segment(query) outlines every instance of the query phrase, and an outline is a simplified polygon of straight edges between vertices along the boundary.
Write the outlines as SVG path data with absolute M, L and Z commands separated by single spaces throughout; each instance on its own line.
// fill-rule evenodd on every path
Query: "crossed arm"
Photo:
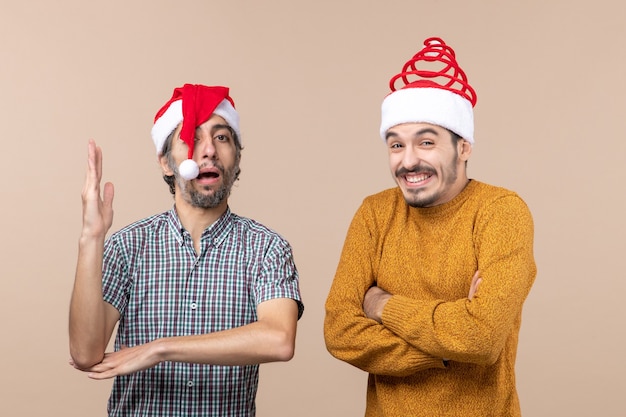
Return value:
M 367 317 L 376 321 L 382 324 L 382 316 L 385 305 L 392 296 L 393 295 L 383 290 L 377 286 L 373 286 L 366 292 L 363 303 L 363 311 Z M 480 277 L 480 271 L 476 271 L 472 279 L 468 295 L 468 299 L 472 300 L 482 280 Z
M 112 205 L 114 192 L 112 184 L 106 183 L 101 191 L 100 185 L 102 174 L 102 150 L 91 140 L 88 147 L 88 170 L 82 194 L 83 208 L 83 226 L 79 244 L 79 253 L 74 286 L 70 305 L 69 330 L 71 365 L 87 373 L 91 379 L 104 379 L 132 373 L 155 366 L 160 362 L 169 361 L 223 365 L 245 365 L 276 361 L 289 361 L 294 352 L 298 310 L 297 304 L 293 299 L 279 298 L 266 301 L 257 306 L 257 321 L 244 326 L 210 334 L 163 338 L 141 345 L 123 348 L 116 352 L 104 353 L 119 317 L 119 312 L 110 304 L 103 301 L 102 286 L 102 265 L 105 236 L 112 224 L 113 212 Z
M 362 291 L 356 287 L 347 294 L 344 287 L 331 292 L 326 306 L 325 335 L 327 348 L 332 355 L 372 374 L 401 377 L 432 368 L 444 368 L 446 358 L 430 354 L 411 344 L 382 324 L 382 318 L 384 307 L 393 295 L 374 285 Z M 472 299 L 482 281 L 479 271 L 475 271 L 468 294 L 468 299 Z M 358 312 L 356 304 L 352 305 L 350 301 L 363 300 Z

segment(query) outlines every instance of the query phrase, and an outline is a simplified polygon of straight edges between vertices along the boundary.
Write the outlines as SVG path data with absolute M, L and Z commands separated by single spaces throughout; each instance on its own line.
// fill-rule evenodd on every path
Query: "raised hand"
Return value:
M 106 183 L 102 191 L 100 185 L 102 174 L 102 150 L 90 139 L 88 146 L 88 167 L 84 186 L 82 191 L 83 227 L 79 242 L 78 259 L 70 307 L 69 323 L 70 351 L 72 362 L 78 367 L 87 368 L 101 362 L 116 322 L 119 318 L 119 312 L 110 304 L 103 301 L 102 286 L 102 270 L 104 247 L 106 235 L 112 224 L 113 214 L 112 204 L 114 191 L 112 183 Z
M 83 236 L 100 237 L 105 236 L 112 224 L 113 216 L 113 210 L 112 205 L 114 194 L 114 189 L 113 184 L 109 182 L 105 183 L 101 194 L 101 190 L 100 185 L 102 177 L 102 152 L 101 148 L 97 146 L 94 140 L 90 140 L 88 146 L 88 168 L 85 183 L 82 192 L 83 220 Z

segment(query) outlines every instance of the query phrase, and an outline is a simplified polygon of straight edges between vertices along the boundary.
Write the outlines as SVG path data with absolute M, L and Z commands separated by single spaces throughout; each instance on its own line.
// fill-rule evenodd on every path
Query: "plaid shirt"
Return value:
M 298 301 L 300 317 L 303 309 L 298 286 L 298 276 L 290 246 L 281 236 L 255 221 L 235 215 L 229 209 L 215 223 L 205 230 L 201 238 L 201 254 L 196 255 L 190 235 L 182 226 L 174 208 L 167 212 L 133 223 L 111 236 L 106 242 L 104 255 L 103 286 L 104 300 L 117 308 L 121 315 L 114 349 L 147 343 L 157 338 L 210 333 L 245 325 L 257 320 L 256 306 L 263 301 L 278 298 L 290 298 Z M 258 366 L 226 366 L 165 362 L 151 369 L 115 378 L 108 408 L 110 416 L 203 416 L 255 416 L 255 399 L 258 383 Z

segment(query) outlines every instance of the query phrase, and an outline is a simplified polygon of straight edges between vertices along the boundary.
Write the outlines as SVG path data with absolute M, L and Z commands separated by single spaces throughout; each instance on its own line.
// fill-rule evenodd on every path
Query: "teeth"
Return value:
M 423 181 L 429 178 L 429 175 L 425 174 L 418 176 L 406 176 L 406 178 L 407 182 L 412 183 L 416 183 L 422 181 Z

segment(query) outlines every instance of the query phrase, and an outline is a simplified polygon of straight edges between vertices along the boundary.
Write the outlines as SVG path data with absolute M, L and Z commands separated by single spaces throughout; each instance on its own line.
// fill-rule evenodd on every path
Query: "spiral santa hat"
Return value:
M 182 122 L 180 134 L 180 139 L 185 142 L 188 148 L 188 159 L 183 161 L 179 167 L 179 172 L 182 177 L 187 180 L 195 179 L 199 173 L 199 168 L 193 157 L 196 128 L 208 120 L 214 114 L 221 116 L 236 133 L 238 142 L 241 146 L 241 136 L 239 128 L 239 116 L 235 108 L 234 102 L 229 95 L 229 88 L 221 86 L 209 86 L 194 84 L 186 84 L 181 87 L 175 88 L 172 97 L 156 114 L 151 132 L 152 138 L 157 150 L 157 155 L 161 155 L 166 141 L 169 136 L 178 126 Z
M 381 108 L 381 117 L 380 136 L 386 141 L 386 133 L 389 128 L 402 123 L 429 123 L 449 129 L 472 144 L 474 143 L 474 131 L 473 108 L 476 103 L 476 93 L 470 85 L 464 72 L 457 63 L 454 50 L 439 38 L 434 37 L 424 40 L 424 48 L 407 61 L 400 73 L 391 78 L 389 85 L 392 92 L 383 101 Z M 403 82 L 400 88 L 395 87 L 398 81 Z

